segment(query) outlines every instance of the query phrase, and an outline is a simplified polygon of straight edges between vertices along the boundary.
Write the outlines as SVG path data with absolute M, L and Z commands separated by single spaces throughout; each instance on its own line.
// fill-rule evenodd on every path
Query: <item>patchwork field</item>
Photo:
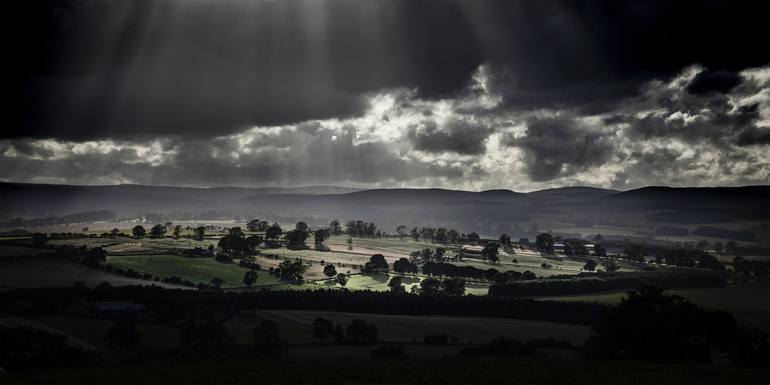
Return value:
M 71 286 L 73 282 L 80 281 L 90 287 L 94 287 L 103 282 L 108 282 L 114 286 L 129 285 L 148 285 L 150 282 L 109 273 L 99 270 L 89 268 L 74 262 L 62 260 L 50 257 L 40 257 L 17 261 L 6 261 L 0 262 L 0 288 L 62 287 Z M 166 284 L 159 282 L 151 282 L 154 284 L 166 287 L 181 287 L 174 285 Z
M 153 255 L 108 256 L 107 263 L 114 267 L 124 269 L 132 269 L 138 272 L 151 274 L 162 278 L 170 276 L 176 276 L 194 283 L 209 283 L 212 279 L 217 278 L 224 280 L 223 287 L 235 287 L 242 286 L 243 275 L 249 270 L 234 264 L 224 264 L 216 261 L 212 258 L 189 258 L 176 255 L 168 255 L 160 254 Z M 278 284 L 278 280 L 263 271 L 258 273 L 257 286 Z
M 438 245 L 427 242 L 418 242 L 409 237 L 404 237 L 403 240 L 395 237 L 377 238 L 364 238 L 354 237 L 352 239 L 354 248 L 355 246 L 371 249 L 379 249 L 407 255 L 413 251 L 420 250 L 424 248 L 434 248 Z M 330 245 L 339 245 L 347 247 L 347 242 L 348 236 L 332 236 L 326 243 Z

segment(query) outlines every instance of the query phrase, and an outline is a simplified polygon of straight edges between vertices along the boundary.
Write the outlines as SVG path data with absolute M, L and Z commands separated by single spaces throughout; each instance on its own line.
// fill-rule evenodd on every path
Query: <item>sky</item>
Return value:
M 471 190 L 502 188 L 523 191 L 576 185 L 623 189 L 654 185 L 687 186 L 729 186 L 767 184 L 770 179 L 770 1 L 601 1 L 306 0 L 235 1 L 192 0 L 84 1 L 1 0 L 0 182 L 206 186 L 276 186 L 333 185 L 363 187 L 434 187 Z

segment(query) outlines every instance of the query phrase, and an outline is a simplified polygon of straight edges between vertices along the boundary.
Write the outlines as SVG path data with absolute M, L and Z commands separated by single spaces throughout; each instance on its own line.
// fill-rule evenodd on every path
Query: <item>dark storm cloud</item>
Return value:
M 339 183 L 393 183 L 422 178 L 461 178 L 464 169 L 454 166 L 443 166 L 399 156 L 389 144 L 382 142 L 357 142 L 354 128 L 345 128 L 340 133 L 310 123 L 301 127 L 284 128 L 270 133 L 248 133 L 236 138 L 219 138 L 212 140 L 195 140 L 179 142 L 167 151 L 151 150 L 161 157 L 153 160 L 147 153 L 154 143 L 118 143 L 114 148 L 102 149 L 97 146 L 75 151 L 72 144 L 58 144 L 56 150 L 49 149 L 45 143 L 28 143 L 25 148 L 11 144 L 6 148 L 0 146 L 0 179 L 20 181 L 53 181 L 83 184 L 126 182 L 148 184 L 213 186 L 218 185 L 280 186 Z M 44 152 L 55 153 L 58 158 L 49 160 L 35 155 Z M 10 147 L 16 149 L 13 156 L 6 154 Z
M 407 132 L 407 136 L 417 150 L 434 153 L 451 152 L 466 155 L 474 155 L 483 154 L 486 150 L 485 141 L 492 132 L 491 128 L 483 124 L 479 124 L 461 120 L 454 119 L 440 126 L 433 120 L 424 121 L 413 127 Z
M 753 126 L 745 129 L 738 135 L 737 140 L 737 144 L 740 146 L 765 145 L 770 144 L 770 128 L 761 128 Z
M 505 145 L 520 147 L 524 152 L 524 162 L 528 176 L 534 181 L 545 181 L 564 176 L 568 176 L 591 167 L 597 167 L 606 163 L 613 156 L 612 134 L 603 132 L 580 124 L 569 118 L 545 118 L 528 121 L 526 134 L 522 137 L 507 136 L 504 140 Z
M 725 71 L 705 71 L 698 74 L 687 87 L 687 91 L 693 94 L 699 95 L 711 93 L 711 92 L 726 93 L 730 91 L 741 83 L 742 77 L 736 73 Z
M 491 89 L 503 96 L 506 108 L 573 107 L 589 111 L 604 111 L 621 97 L 633 94 L 643 82 L 672 75 L 688 64 L 699 63 L 715 71 L 733 71 L 770 62 L 770 38 L 766 27 L 770 4 L 765 1 L 494 1 L 383 0 L 277 1 L 171 1 L 149 0 L 132 2 L 7 0 L 2 2 L 2 137 L 50 137 L 80 140 L 99 138 L 129 138 L 174 135 L 193 138 L 211 137 L 236 132 L 255 125 L 272 125 L 362 114 L 366 93 L 393 87 L 417 88 L 419 97 L 427 99 L 454 95 L 464 87 L 480 64 L 488 63 Z
M 731 144 L 750 145 L 762 141 L 762 130 L 757 126 L 762 118 L 759 109 L 759 102 L 739 104 L 739 100 L 761 95 L 764 91 L 761 85 L 753 81 L 743 81 L 741 75 L 724 73 L 695 69 L 698 73 L 681 88 L 674 84 L 685 79 L 675 80 L 670 83 L 655 82 L 646 88 L 641 96 L 627 100 L 624 106 L 618 109 L 620 113 L 604 118 L 604 124 L 616 124 L 625 123 L 629 126 L 625 133 L 633 140 L 647 140 L 657 138 L 668 138 L 682 140 L 691 144 L 707 142 L 723 147 Z M 728 85 L 728 77 L 734 84 Z

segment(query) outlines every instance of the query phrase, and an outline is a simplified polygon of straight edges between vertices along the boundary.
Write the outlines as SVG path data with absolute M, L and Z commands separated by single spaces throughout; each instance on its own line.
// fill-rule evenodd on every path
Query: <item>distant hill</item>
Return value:
M 359 189 L 331 186 L 314 186 L 290 188 L 244 188 L 236 187 L 202 188 L 130 185 L 94 186 L 0 183 L 0 215 L 7 218 L 16 216 L 31 217 L 55 216 L 98 210 L 111 210 L 119 217 L 133 217 L 141 213 L 182 214 L 199 218 L 207 212 L 224 217 L 261 218 L 289 223 L 302 220 L 314 225 L 322 225 L 332 219 L 361 219 L 374 222 L 390 233 L 397 225 L 454 227 L 462 231 L 474 231 L 492 234 L 508 233 L 529 236 L 536 229 L 590 227 L 595 225 L 630 226 L 641 236 L 655 232 L 655 227 L 672 227 L 671 223 L 711 224 L 742 220 L 770 221 L 770 186 L 753 186 L 729 188 L 684 188 L 652 187 L 623 191 L 584 187 L 566 187 L 523 193 L 503 189 L 477 192 L 441 189 Z
M 675 209 L 708 207 L 713 208 L 751 208 L 766 209 L 770 208 L 770 186 L 719 187 L 693 188 L 680 188 L 656 186 L 652 186 L 613 194 L 604 197 L 605 201 L 618 204 L 637 205 L 642 205 L 650 207 Z

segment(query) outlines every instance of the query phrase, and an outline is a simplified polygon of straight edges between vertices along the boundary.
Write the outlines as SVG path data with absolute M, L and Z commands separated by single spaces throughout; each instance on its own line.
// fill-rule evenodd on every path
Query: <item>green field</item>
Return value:
M 109 329 L 113 326 L 113 321 L 102 319 L 82 318 L 61 316 L 59 317 L 51 317 L 36 319 L 37 322 L 53 329 L 61 330 L 67 334 L 77 338 L 86 342 L 97 348 L 102 348 L 106 347 L 105 338 Z M 171 346 L 175 346 L 178 342 L 178 330 L 173 327 L 143 322 L 139 322 L 135 325 L 141 336 L 141 346 L 148 348 L 167 348 Z
M 362 319 L 378 326 L 379 338 L 384 341 L 422 342 L 425 335 L 446 334 L 450 337 L 456 336 L 459 343 L 476 343 L 488 341 L 503 336 L 524 339 L 551 338 L 569 341 L 577 345 L 583 343 L 589 334 L 589 327 L 540 321 L 526 321 L 522 320 L 462 317 L 385 315 L 306 311 L 269 311 L 268 313 L 281 320 L 280 324 L 292 324 L 305 329 L 310 333 L 315 318 L 325 318 L 344 325 L 355 319 Z
M 395 237 L 390 237 L 380 238 L 374 237 L 370 238 L 366 237 L 353 237 L 352 240 L 354 246 L 358 246 L 372 248 L 388 249 L 392 251 L 401 252 L 407 254 L 413 251 L 420 250 L 426 248 L 435 248 L 442 245 L 425 242 L 417 242 L 409 237 L 404 237 L 403 241 Z M 343 245 L 347 246 L 347 236 L 333 236 L 325 243 L 332 244 Z M 443 245 L 446 249 L 447 246 Z
M 162 278 L 172 276 L 176 276 L 194 283 L 209 283 L 214 277 L 225 281 L 223 287 L 240 287 L 245 272 L 249 270 L 234 264 L 226 264 L 220 263 L 211 258 L 188 258 L 176 255 L 161 255 L 110 256 L 107 259 L 107 263 L 117 268 L 126 269 L 132 269 L 140 273 L 148 273 Z M 262 271 L 258 273 L 257 286 L 272 285 L 280 283 L 266 272 Z
M 746 285 L 729 285 L 723 288 L 692 288 L 667 290 L 667 293 L 681 296 L 706 309 L 728 311 L 741 323 L 754 327 L 770 330 L 770 303 L 765 299 L 770 298 L 770 285 L 748 284 Z M 591 302 L 595 302 L 612 305 L 619 303 L 621 299 L 626 297 L 625 291 L 571 296 L 541 297 L 537 299 Z
M 355 319 L 362 319 L 377 326 L 379 340 L 388 342 L 421 343 L 426 335 L 444 334 L 462 344 L 485 342 L 501 336 L 523 339 L 551 338 L 568 341 L 576 345 L 582 344 L 589 335 L 589 328 L 584 326 L 538 321 L 530 321 L 507 319 L 435 316 L 414 316 L 280 310 L 282 311 L 258 311 L 252 318 L 225 321 L 225 327 L 230 337 L 239 344 L 250 344 L 253 340 L 253 329 L 262 320 L 271 320 L 277 323 L 283 339 L 290 344 L 307 344 L 319 342 L 312 334 L 312 323 L 317 318 L 325 318 L 344 327 Z M 98 348 L 105 348 L 105 337 L 113 321 L 104 319 L 59 316 L 33 319 L 33 322 L 58 330 Z M 141 346 L 148 348 L 172 348 L 178 345 L 179 330 L 172 326 L 142 322 L 138 322 L 137 327 L 141 335 Z
M 270 254 L 289 259 L 299 258 L 308 261 L 320 262 L 321 261 L 329 262 L 360 265 L 369 260 L 370 255 L 364 255 L 340 252 L 326 251 L 320 251 L 308 249 L 302 250 L 292 250 L 284 248 L 267 248 L 260 251 L 264 254 Z

